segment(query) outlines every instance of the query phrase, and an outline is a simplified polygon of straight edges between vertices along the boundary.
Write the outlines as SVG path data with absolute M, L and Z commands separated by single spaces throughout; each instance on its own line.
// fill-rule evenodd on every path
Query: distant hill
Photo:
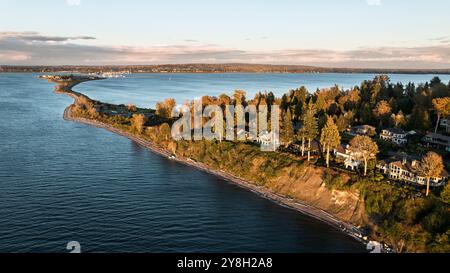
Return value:
M 450 69 L 372 69 L 340 68 L 332 68 L 308 66 L 296 65 L 277 65 L 255 64 L 232 63 L 228 64 L 174 64 L 152 65 L 131 65 L 83 66 L 12 66 L 4 65 L 0 66 L 0 72 L 40 72 L 44 73 L 49 72 L 71 72 L 88 73 L 107 72 L 128 71 L 134 73 L 360 73 L 393 74 L 397 73 L 420 74 L 450 74 Z

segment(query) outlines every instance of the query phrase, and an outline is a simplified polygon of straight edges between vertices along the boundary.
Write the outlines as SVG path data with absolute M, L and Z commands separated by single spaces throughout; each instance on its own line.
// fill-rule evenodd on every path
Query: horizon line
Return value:
M 449 70 L 450 73 L 450 67 L 446 68 L 382 68 L 360 67 L 362 68 L 351 67 L 320 66 L 307 65 L 299 64 L 272 64 L 237 62 L 215 63 L 211 63 L 201 62 L 197 63 L 193 62 L 188 62 L 184 63 L 169 63 L 147 64 L 88 64 L 90 65 L 82 64 L 65 64 L 55 65 L 37 64 L 39 65 L 31 64 L 0 64 L 0 67 L 46 67 L 50 68 L 65 67 L 144 67 L 167 66 L 176 66 L 201 65 L 208 66 L 206 65 L 215 66 L 228 66 L 232 65 L 272 67 L 276 67 L 280 68 L 287 67 L 285 68 L 310 69 L 348 70 L 355 71 L 367 70 L 372 71 L 445 71 Z

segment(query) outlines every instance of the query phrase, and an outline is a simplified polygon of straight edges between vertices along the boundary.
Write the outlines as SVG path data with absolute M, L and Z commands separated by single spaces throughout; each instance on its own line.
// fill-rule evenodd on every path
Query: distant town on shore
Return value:
M 450 68 L 446 69 L 398 69 L 352 68 L 343 68 L 321 67 L 297 65 L 280 65 L 258 64 L 235 63 L 221 64 L 200 64 L 171 64 L 149 65 L 109 65 L 87 66 L 68 65 L 54 66 L 18 66 L 0 65 L 0 72 L 18 72 L 41 73 L 64 72 L 94 73 L 115 72 L 146 73 L 363 73 L 386 74 L 450 74 Z

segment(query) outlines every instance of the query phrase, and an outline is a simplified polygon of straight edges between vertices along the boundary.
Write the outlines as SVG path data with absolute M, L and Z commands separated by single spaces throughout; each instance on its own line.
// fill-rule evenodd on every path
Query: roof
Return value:
M 357 125 L 359 126 L 354 126 L 350 128 L 353 130 L 363 129 L 368 130 L 375 130 L 377 129 L 373 126 L 367 125 Z
M 385 166 L 389 164 L 384 160 L 380 160 L 382 161 L 378 161 L 378 165 Z
M 311 142 L 311 150 L 314 151 L 320 151 L 320 144 L 319 142 L 314 140 L 314 141 Z
M 347 146 L 349 145 L 343 144 L 339 145 L 336 149 L 336 152 L 343 154 L 346 154 Z
M 387 129 L 383 129 L 383 131 L 388 131 L 395 134 L 406 134 L 406 133 L 403 129 L 397 128 L 385 128 Z
M 450 137 L 448 136 L 443 135 L 441 134 L 433 133 L 429 133 L 425 136 L 428 138 L 443 140 L 443 141 L 450 142 Z

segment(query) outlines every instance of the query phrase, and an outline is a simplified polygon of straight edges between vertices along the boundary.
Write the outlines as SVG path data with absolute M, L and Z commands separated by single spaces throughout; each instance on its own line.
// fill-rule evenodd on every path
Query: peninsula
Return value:
M 363 99 L 356 90 L 344 91 L 333 89 L 323 90 L 311 96 L 304 88 L 293 90 L 278 100 L 271 94 L 258 94 L 254 100 L 246 101 L 243 93 L 236 93 L 232 100 L 224 95 L 219 98 L 203 97 L 204 102 L 220 105 L 219 100 L 239 101 L 247 104 L 264 101 L 278 103 L 283 109 L 293 107 L 293 111 L 283 111 L 282 147 L 277 152 L 262 152 L 250 138 L 246 142 L 215 141 L 176 141 L 170 138 L 170 127 L 174 121 L 166 115 L 174 105 L 173 101 L 160 102 L 155 109 L 145 109 L 130 105 L 113 105 L 94 100 L 71 89 L 82 82 L 102 79 L 98 77 L 68 76 L 43 76 L 42 78 L 56 84 L 55 92 L 73 97 L 76 101 L 64 111 L 64 119 L 105 129 L 126 137 L 160 155 L 215 175 L 280 204 L 330 224 L 366 244 L 372 239 L 381 242 L 385 251 L 406 252 L 447 252 L 449 245 L 449 208 L 445 185 L 448 176 L 445 170 L 428 178 L 427 196 L 431 188 L 432 198 L 425 196 L 423 190 L 424 178 L 411 167 L 411 176 L 416 175 L 413 182 L 406 184 L 399 180 L 395 183 L 389 169 L 377 163 L 378 146 L 370 140 L 371 126 L 340 126 L 340 116 L 336 122 L 343 130 L 338 131 L 338 142 L 332 148 L 334 158 L 330 161 L 330 140 L 326 139 L 325 130 L 339 130 L 331 117 L 324 121 L 315 118 L 318 107 L 327 113 L 335 100 L 343 104 L 342 110 L 353 107 Z M 302 129 L 295 129 L 297 121 L 290 115 L 297 115 L 297 120 L 303 121 L 303 128 L 308 127 L 308 118 L 322 128 L 322 138 L 317 142 L 318 132 L 309 137 Z M 365 144 L 364 149 L 374 151 L 367 154 L 367 160 L 355 150 L 358 145 L 355 139 Z M 366 84 L 390 85 L 386 77 L 378 77 Z M 395 137 L 377 141 L 384 155 L 384 144 L 387 150 L 392 150 L 387 143 Z M 381 112 L 389 107 L 381 99 L 376 108 Z M 301 109 L 296 109 L 292 98 L 303 101 Z M 341 140 L 352 140 L 351 144 L 340 149 Z M 383 122 L 385 114 L 380 114 Z M 442 198 L 437 197 L 442 190 Z M 394 150 L 402 150 L 398 146 Z M 305 140 L 310 144 L 305 146 Z

